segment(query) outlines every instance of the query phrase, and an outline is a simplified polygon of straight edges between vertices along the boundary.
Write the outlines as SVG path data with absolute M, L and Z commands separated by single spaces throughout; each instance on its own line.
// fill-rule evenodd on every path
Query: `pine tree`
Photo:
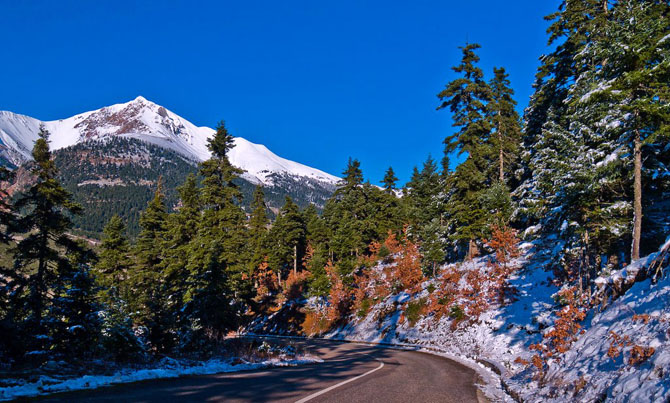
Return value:
M 190 173 L 183 184 L 177 188 L 179 196 L 179 203 L 175 212 L 168 215 L 163 245 L 164 255 L 160 266 L 165 280 L 166 312 L 170 317 L 168 321 L 175 327 L 175 331 L 180 330 L 188 322 L 183 313 L 182 306 L 189 273 L 186 268 L 190 260 L 190 244 L 196 238 L 201 216 L 201 210 L 202 206 L 196 176 Z
M 291 266 L 295 275 L 297 273 L 298 263 L 302 258 L 306 244 L 306 227 L 298 207 L 291 198 L 287 196 L 285 203 L 280 211 L 271 231 L 270 237 L 273 241 L 271 264 L 277 269 L 279 279 L 281 286 L 282 273 L 284 267 Z
M 342 185 L 340 189 L 348 190 L 354 187 L 361 185 L 363 182 L 363 176 L 362 171 L 360 168 L 360 163 L 357 159 L 353 159 L 349 158 L 348 162 L 347 167 L 343 173 Z
M 5 189 L 5 186 L 15 177 L 14 172 L 1 165 L 0 168 L 0 243 L 9 243 L 11 239 L 10 232 L 15 219 L 14 214 L 10 205 L 9 195 Z
M 130 247 L 125 233 L 126 229 L 125 225 L 122 220 L 118 215 L 114 215 L 105 227 L 103 232 L 104 234 L 100 248 L 99 259 L 95 266 L 97 277 L 104 291 L 104 300 L 109 303 L 118 299 L 125 299 L 129 295 L 125 291 L 127 275 L 131 268 L 129 263 L 130 255 Z
M 114 215 L 105 227 L 98 260 L 95 266 L 96 278 L 101 287 L 99 293 L 104 304 L 101 314 L 102 342 L 103 349 L 118 359 L 129 359 L 135 354 L 141 351 L 141 344 L 135 335 L 132 327 L 133 323 L 129 316 L 130 311 L 128 302 L 134 299 L 130 291 L 129 276 L 132 272 L 133 267 L 130 263 L 133 258 L 130 253 L 130 247 L 126 234 L 126 227 L 123 221 L 118 215 Z
M 475 51 L 481 47 L 477 44 L 469 44 L 462 48 L 463 57 L 460 64 L 452 69 L 463 76 L 450 82 L 437 96 L 442 102 L 437 109 L 449 108 L 453 115 L 454 126 L 461 128 L 457 132 L 445 138 L 445 155 L 456 151 L 460 154 L 467 153 L 467 159 L 458 166 L 451 178 L 450 184 L 453 188 L 449 203 L 449 213 L 454 223 L 456 231 L 453 236 L 456 241 L 469 241 L 468 257 L 476 252 L 475 241 L 483 236 L 485 220 L 485 214 L 479 202 L 479 194 L 488 182 L 486 172 L 490 164 L 490 149 L 489 138 L 491 133 L 490 120 L 486 118 L 487 110 L 486 104 L 491 98 L 492 94 L 481 69 L 475 65 L 480 61 Z
M 459 131 L 445 138 L 444 142 L 448 153 L 455 151 L 472 155 L 476 154 L 480 146 L 487 140 L 490 133 L 489 122 L 485 119 L 486 103 L 491 97 L 491 90 L 485 81 L 482 70 L 476 65 L 480 60 L 475 51 L 481 47 L 477 44 L 469 44 L 461 48 L 463 55 L 460 65 L 451 69 L 455 72 L 464 75 L 452 81 L 437 96 L 442 102 L 437 110 L 448 108 L 453 113 L 454 127 L 460 127 Z
M 327 227 L 324 219 L 320 217 L 314 204 L 309 204 L 303 211 L 303 220 L 306 226 L 306 236 L 308 243 L 310 243 L 314 246 L 326 244 L 329 236 Z
M 140 216 L 140 231 L 134 249 L 136 261 L 130 277 L 132 298 L 130 305 L 135 319 L 135 323 L 147 330 L 147 338 L 151 346 L 158 351 L 164 351 L 172 347 L 173 340 L 168 333 L 171 324 L 167 323 L 166 304 L 165 277 L 161 266 L 165 255 L 164 244 L 166 238 L 167 222 L 167 209 L 164 202 L 164 196 L 161 179 L 159 181 L 154 196 Z
M 51 157 L 48 142 L 49 132 L 42 126 L 32 152 L 34 162 L 30 172 L 35 178 L 35 182 L 17 201 L 14 208 L 24 213 L 17 219 L 17 228 L 27 235 L 17 243 L 14 253 L 15 265 L 14 283 L 16 287 L 13 292 L 16 299 L 12 302 L 16 311 L 24 313 L 25 319 L 21 325 L 25 332 L 33 338 L 26 342 L 26 349 L 46 353 L 46 349 L 61 348 L 49 343 L 59 343 L 53 336 L 54 324 L 63 325 L 75 312 L 68 311 L 61 298 L 61 293 L 74 287 L 77 276 L 83 276 L 88 262 L 82 257 L 88 255 L 81 245 L 68 237 L 67 232 L 72 226 L 70 216 L 81 212 L 81 207 L 72 201 L 70 194 L 63 188 L 56 178 L 58 172 Z M 48 311 L 60 311 L 61 317 L 48 317 Z M 74 261 L 67 258 L 74 255 L 82 258 Z M 90 302 L 86 300 L 80 308 Z
M 513 98 L 514 92 L 511 88 L 509 78 L 504 68 L 494 68 L 494 75 L 489 84 L 491 91 L 491 99 L 487 106 L 489 118 L 491 121 L 491 125 L 495 130 L 491 137 L 491 142 L 493 149 L 497 151 L 498 157 L 498 182 L 505 184 L 505 172 L 514 173 L 518 159 L 522 133 L 521 132 L 520 119 L 515 109 L 516 102 Z
M 643 187 L 642 182 L 643 160 L 642 155 L 645 147 L 667 137 L 670 132 L 670 110 L 668 82 L 670 81 L 670 45 L 667 20 L 670 16 L 670 7 L 666 2 L 621 0 L 613 7 L 607 30 L 612 36 L 610 45 L 601 47 L 607 61 L 602 68 L 602 75 L 607 84 L 593 91 L 594 101 L 608 102 L 613 113 L 622 117 L 610 126 L 622 135 L 622 142 L 630 149 L 633 156 L 633 221 L 631 259 L 640 258 L 640 244 L 642 236 L 643 201 Z
M 387 170 L 383 179 L 381 182 L 382 183 L 384 188 L 388 193 L 392 193 L 396 188 L 396 183 L 399 179 L 396 177 L 392 167 L 389 167 Z
M 265 201 L 265 196 L 261 185 L 257 185 L 255 189 L 251 206 L 251 216 L 249 222 L 249 229 L 250 249 L 252 254 L 250 262 L 252 272 L 257 267 L 264 261 L 268 254 L 266 246 L 269 222 L 267 215 L 267 207 Z
M 237 326 L 240 306 L 231 303 L 235 295 L 252 297 L 251 282 L 244 259 L 247 241 L 246 225 L 246 215 L 239 205 L 241 194 L 234 181 L 243 172 L 231 164 L 228 158 L 228 152 L 234 145 L 234 140 L 221 121 L 208 145 L 212 154 L 211 158 L 200 165 L 200 174 L 203 178 L 200 199 L 203 211 L 197 227 L 197 234 L 189 245 L 189 260 L 187 264 L 188 275 L 183 300 L 185 305 L 184 312 L 188 319 L 188 329 L 184 343 L 193 349 L 203 342 L 205 337 L 216 337 Z
M 568 114 L 570 92 L 573 84 L 589 65 L 578 60 L 580 55 L 589 44 L 590 33 L 602 31 L 601 25 L 608 8 L 606 0 L 579 0 L 562 2 L 557 12 L 544 18 L 552 23 L 548 29 L 549 37 L 548 46 L 556 45 L 554 50 L 540 59 L 542 63 L 536 75 L 534 90 L 524 116 L 525 124 L 522 158 L 522 185 L 514 190 L 515 197 L 521 204 L 517 215 L 519 220 L 529 225 L 545 217 L 553 199 L 557 189 L 550 189 L 548 178 L 552 177 L 551 166 L 567 166 L 573 159 L 573 149 L 568 143 L 576 143 L 569 133 L 571 121 Z M 568 154 L 557 154 L 555 150 L 569 151 Z M 548 189 L 539 196 L 537 190 L 542 188 Z M 547 154 L 552 155 L 552 162 L 546 158 Z M 566 145 L 561 144 L 562 140 L 566 140 Z
M 99 353 L 98 342 L 101 336 L 101 321 L 98 313 L 101 307 L 96 300 L 97 289 L 94 278 L 90 273 L 89 269 L 95 254 L 87 248 L 83 241 L 74 242 L 74 247 L 67 248 L 65 258 L 58 263 L 59 269 L 59 278 L 52 290 L 53 298 L 53 303 L 47 307 L 46 324 L 50 333 L 51 351 L 60 353 L 62 357 L 70 359 L 74 357 L 90 358 Z

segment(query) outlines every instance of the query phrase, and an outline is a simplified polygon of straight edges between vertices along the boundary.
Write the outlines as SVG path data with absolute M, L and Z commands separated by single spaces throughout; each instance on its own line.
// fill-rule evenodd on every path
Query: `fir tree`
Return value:
M 187 266 L 190 260 L 190 244 L 196 238 L 201 216 L 201 210 L 202 206 L 196 176 L 190 173 L 182 185 L 177 188 L 179 196 L 179 202 L 177 210 L 168 216 L 166 226 L 165 239 L 163 243 L 164 257 L 161 266 L 165 280 L 165 292 L 168 296 L 166 300 L 166 309 L 170 316 L 170 321 L 180 330 L 188 320 L 183 315 L 182 306 L 188 275 Z
M 463 57 L 460 64 L 452 69 L 463 76 L 450 82 L 437 96 L 442 102 L 437 109 L 449 108 L 453 116 L 454 126 L 460 128 L 457 132 L 445 138 L 445 155 L 456 151 L 460 154 L 467 153 L 467 159 L 456 168 L 450 183 L 453 189 L 449 202 L 449 212 L 456 228 L 454 239 L 458 241 L 469 240 L 468 257 L 475 253 L 475 240 L 481 238 L 484 230 L 485 214 L 479 202 L 479 194 L 487 183 L 486 171 L 490 165 L 490 152 L 489 137 L 491 132 L 490 121 L 486 118 L 487 110 L 486 103 L 492 98 L 491 90 L 484 78 L 482 70 L 476 65 L 480 60 L 475 51 L 481 47 L 477 44 L 469 44 L 462 48 Z
M 189 323 L 185 342 L 193 347 L 205 336 L 213 337 L 222 334 L 237 325 L 237 305 L 230 304 L 236 293 L 240 295 L 251 295 L 251 286 L 244 260 L 247 237 L 245 214 L 238 204 L 241 198 L 241 193 L 234 182 L 243 171 L 231 165 L 227 155 L 235 143 L 222 122 L 208 144 L 212 157 L 200 165 L 200 174 L 203 178 L 200 196 L 203 211 L 197 227 L 197 234 L 189 244 L 188 276 L 183 299 L 185 306 L 184 311 Z
M 9 201 L 10 196 L 5 189 L 6 184 L 13 180 L 14 176 L 14 172 L 1 165 L 0 167 L 0 239 L 0 243 L 8 243 L 11 239 L 10 232 L 11 234 L 11 228 L 15 218 L 11 207 Z
M 633 214 L 631 258 L 637 260 L 640 256 L 640 242 L 642 237 L 643 199 L 643 187 L 642 182 L 643 160 L 642 155 L 645 147 L 667 137 L 670 132 L 670 110 L 668 82 L 670 81 L 670 42 L 667 38 L 669 33 L 667 21 L 670 16 L 670 9 L 666 2 L 621 0 L 614 5 L 606 30 L 612 35 L 609 46 L 601 46 L 607 62 L 602 68 L 602 75 L 607 84 L 594 91 L 594 100 L 608 103 L 615 115 L 623 117 L 616 124 L 610 126 L 622 135 L 621 141 L 630 149 L 633 156 Z
M 389 167 L 387 170 L 383 179 L 381 182 L 382 183 L 384 188 L 388 193 L 392 193 L 396 188 L 396 183 L 398 179 L 395 175 L 395 174 L 392 167 Z
M 359 185 L 363 183 L 363 176 L 362 171 L 360 168 L 360 163 L 357 159 L 353 159 L 349 158 L 348 162 L 347 167 L 343 173 L 342 185 L 340 189 L 348 190 Z
M 255 189 L 251 206 L 251 216 L 249 222 L 249 231 L 250 247 L 252 255 L 250 263 L 252 271 L 262 263 L 266 257 L 268 253 L 266 246 L 269 222 L 263 189 L 261 185 L 257 185 Z
M 279 278 L 281 282 L 283 268 L 291 264 L 294 273 L 297 273 L 298 266 L 298 262 L 302 260 L 302 254 L 304 254 L 306 229 L 302 216 L 296 204 L 287 196 L 286 201 L 279 214 L 272 228 L 270 235 L 274 242 L 272 249 L 272 265 L 277 268 Z
M 303 220 L 306 226 L 306 235 L 307 241 L 313 245 L 313 246 L 326 244 L 329 236 L 328 229 L 324 220 L 320 217 L 314 204 L 309 204 L 303 211 Z
M 165 252 L 164 247 L 167 225 L 167 209 L 164 202 L 164 195 L 160 179 L 154 196 L 140 216 L 140 231 L 134 249 L 136 260 L 130 280 L 132 287 L 133 298 L 130 303 L 135 319 L 135 323 L 147 329 L 147 338 L 152 347 L 160 352 L 172 347 L 173 340 L 168 333 L 169 326 L 167 322 L 166 305 L 166 282 L 161 265 L 163 261 Z
M 132 327 L 133 323 L 129 316 L 129 301 L 134 300 L 134 296 L 129 292 L 130 287 L 128 275 L 132 273 L 130 246 L 126 234 L 126 227 L 123 221 L 118 215 L 114 215 L 105 227 L 98 260 L 95 266 L 96 278 L 100 284 L 100 293 L 104 306 L 102 313 L 102 321 L 100 325 L 102 330 L 102 345 L 104 349 L 118 359 L 128 359 L 141 350 L 141 346 L 134 333 Z
M 84 274 L 87 261 L 82 257 L 88 254 L 80 245 L 69 238 L 66 232 L 73 226 L 69 216 L 81 212 L 81 207 L 73 202 L 70 195 L 60 184 L 56 178 L 57 172 L 51 156 L 48 143 L 49 132 L 42 126 L 32 152 L 34 163 L 30 170 L 36 181 L 16 202 L 15 209 L 24 213 L 17 219 L 17 227 L 27 235 L 17 243 L 14 253 L 15 263 L 15 283 L 17 287 L 13 293 L 18 299 L 13 301 L 16 310 L 24 312 L 25 320 L 22 324 L 24 330 L 34 338 L 26 343 L 30 350 L 45 352 L 55 347 L 48 342 L 59 342 L 53 338 L 54 321 L 61 325 L 75 312 L 68 311 L 66 306 L 62 304 L 61 293 L 73 286 L 72 279 Z M 56 318 L 45 315 L 50 311 L 60 311 L 61 315 Z M 77 255 L 83 258 L 75 262 L 67 258 L 73 255 Z
M 489 117 L 491 121 L 491 125 L 495 130 L 491 137 L 491 142 L 493 149 L 497 151 L 498 157 L 498 182 L 505 184 L 505 172 L 514 172 L 519 156 L 519 149 L 521 141 L 521 132 L 520 119 L 515 109 L 516 102 L 513 98 L 514 92 L 511 88 L 507 73 L 504 68 L 494 68 L 494 75 L 489 84 L 491 91 L 491 99 L 487 106 Z

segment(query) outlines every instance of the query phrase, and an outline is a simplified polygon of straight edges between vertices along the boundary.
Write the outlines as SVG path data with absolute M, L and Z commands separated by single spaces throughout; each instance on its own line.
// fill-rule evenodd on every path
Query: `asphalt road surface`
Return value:
M 42 400 L 52 402 L 211 402 L 342 402 L 346 403 L 363 402 L 474 402 L 483 401 L 474 384 L 479 379 L 475 371 L 449 359 L 414 351 L 403 351 L 360 344 L 315 340 L 301 342 L 310 353 L 323 359 L 323 363 L 291 367 L 284 367 L 255 371 L 154 380 L 84 391 L 54 395 Z

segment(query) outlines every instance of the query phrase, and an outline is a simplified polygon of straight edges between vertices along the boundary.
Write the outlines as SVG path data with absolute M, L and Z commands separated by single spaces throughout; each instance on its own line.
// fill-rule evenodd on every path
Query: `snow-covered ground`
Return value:
M 223 360 L 215 359 L 197 363 L 166 358 L 153 368 L 135 369 L 122 369 L 111 375 L 86 375 L 74 378 L 58 379 L 52 376 L 43 375 L 37 381 L 27 382 L 20 379 L 1 379 L 3 385 L 12 385 L 0 387 L 0 400 L 7 400 L 63 392 L 97 388 L 117 384 L 134 382 L 152 379 L 167 378 L 174 378 L 189 375 L 203 375 L 260 369 L 269 367 L 292 366 L 321 362 L 321 359 L 308 355 L 296 355 L 288 354 L 257 362 L 247 362 L 241 359 L 227 359 Z
M 453 321 L 448 314 L 437 320 L 430 316 L 422 316 L 413 324 L 404 317 L 408 303 L 425 299 L 437 282 L 425 281 L 420 292 L 410 294 L 403 292 L 391 295 L 373 305 L 362 318 L 352 313 L 346 324 L 326 334 L 327 338 L 355 341 L 418 345 L 449 353 L 453 356 L 490 364 L 500 370 L 505 387 L 516 397 L 528 402 L 551 401 L 600 401 L 605 398 L 612 401 L 652 401 L 665 402 L 670 396 L 670 278 L 667 274 L 654 284 L 651 279 L 635 282 L 639 272 L 652 264 L 658 253 L 643 258 L 624 268 L 596 281 L 601 288 L 593 295 L 604 303 L 590 309 L 586 318 L 581 324 L 583 332 L 579 333 L 570 349 L 558 359 L 549 359 L 546 377 L 540 385 L 533 367 L 517 359 L 529 361 L 534 353 L 529 346 L 542 340 L 542 335 L 552 329 L 559 306 L 554 299 L 559 289 L 553 284 L 553 273 L 549 268 L 563 246 L 555 237 L 522 244 L 522 255 L 515 263 L 521 267 L 510 279 L 510 283 L 517 291 L 516 300 L 503 306 L 495 306 L 484 312 L 476 323 L 452 325 Z M 461 270 L 487 270 L 487 256 L 462 265 Z M 259 331 L 292 332 L 279 326 L 269 317 L 263 320 L 267 326 L 255 326 Z M 621 290 L 622 284 L 629 289 L 615 301 L 603 291 L 613 287 Z M 306 302 L 306 309 L 316 311 L 323 309 L 323 300 L 312 298 Z M 613 360 L 608 353 L 614 345 L 621 352 Z M 642 356 L 640 363 L 630 359 L 636 354 Z

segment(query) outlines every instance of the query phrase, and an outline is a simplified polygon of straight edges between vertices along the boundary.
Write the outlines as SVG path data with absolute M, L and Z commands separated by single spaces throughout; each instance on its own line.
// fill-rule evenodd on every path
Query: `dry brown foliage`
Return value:
M 631 348 L 628 363 L 631 366 L 639 364 L 645 361 L 649 358 L 655 353 L 655 349 L 652 347 L 646 347 L 635 345 Z
M 268 266 L 267 261 L 262 262 L 253 274 L 254 281 L 256 290 L 257 298 L 261 299 L 265 298 L 269 296 L 274 292 L 278 290 L 279 286 L 277 276 Z
M 548 332 L 544 334 L 542 342 L 530 346 L 531 350 L 537 351 L 532 360 L 533 364 L 538 371 L 539 378 L 543 380 L 546 369 L 547 360 L 551 358 L 560 361 L 562 355 L 569 350 L 570 346 L 576 339 L 581 330 L 580 322 L 585 318 L 587 312 L 583 308 L 585 300 L 578 292 L 576 287 L 571 287 L 561 290 L 558 294 L 564 304 L 563 308 L 556 313 L 557 318 L 552 329 Z

